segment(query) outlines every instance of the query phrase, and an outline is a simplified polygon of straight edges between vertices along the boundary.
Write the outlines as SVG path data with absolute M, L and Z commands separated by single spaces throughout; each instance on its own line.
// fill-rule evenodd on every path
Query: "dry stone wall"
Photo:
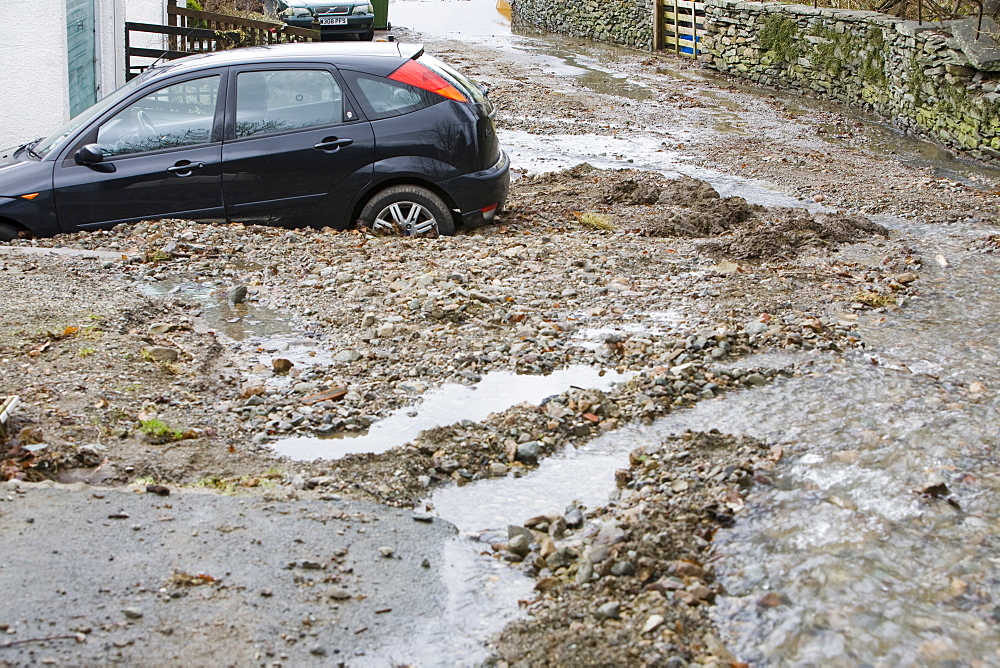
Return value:
M 652 50 L 653 0 L 539 0 L 511 0 L 512 12 L 512 26 L 516 29 L 522 29 L 563 34 L 647 50 Z
M 712 68 L 756 82 L 866 106 L 902 128 L 993 162 L 1000 158 L 1000 49 L 987 34 L 976 40 L 975 20 L 917 24 L 874 13 L 771 3 L 707 0 L 702 61 Z M 987 18 L 983 28 L 996 34 L 996 25 Z

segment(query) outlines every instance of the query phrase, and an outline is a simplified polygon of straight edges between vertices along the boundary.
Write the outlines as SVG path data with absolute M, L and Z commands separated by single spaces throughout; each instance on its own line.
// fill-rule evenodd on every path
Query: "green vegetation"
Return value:
M 233 481 L 227 480 L 216 474 L 202 478 L 195 482 L 193 486 L 199 488 L 207 488 L 227 493 L 231 493 L 235 491 L 235 485 Z
M 775 15 L 770 15 L 764 20 L 764 25 L 759 34 L 760 46 L 774 57 L 776 61 L 794 64 L 802 54 L 801 41 L 798 27 L 795 21 L 787 17 Z
M 187 21 L 187 27 L 191 28 L 202 29 L 207 28 L 207 22 L 203 19 L 189 17 Z M 197 0 L 187 0 L 185 8 L 196 11 L 204 11 L 202 4 Z
M 80 357 L 87 357 L 97 352 L 94 348 L 85 347 L 80 349 L 78 353 Z
M 140 421 L 140 431 L 155 442 L 164 443 L 181 440 L 185 437 L 183 430 L 170 427 L 162 421 L 155 419 Z

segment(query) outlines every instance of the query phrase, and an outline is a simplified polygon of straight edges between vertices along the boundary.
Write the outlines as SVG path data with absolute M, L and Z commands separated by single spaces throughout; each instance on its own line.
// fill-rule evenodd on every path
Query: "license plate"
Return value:
M 347 25 L 348 21 L 346 17 L 324 17 L 319 17 L 321 25 Z

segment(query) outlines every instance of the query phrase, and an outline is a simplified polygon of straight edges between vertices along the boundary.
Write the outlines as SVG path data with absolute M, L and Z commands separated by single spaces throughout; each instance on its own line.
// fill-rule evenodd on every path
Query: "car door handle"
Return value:
M 336 151 L 353 143 L 353 139 L 348 138 L 340 139 L 336 137 L 329 137 L 322 140 L 321 142 L 314 145 L 315 149 L 326 151 L 331 153 Z
M 201 162 L 194 163 L 186 161 L 182 161 L 166 169 L 166 171 L 174 174 L 180 177 L 185 177 L 190 175 L 194 171 L 205 167 L 205 163 Z

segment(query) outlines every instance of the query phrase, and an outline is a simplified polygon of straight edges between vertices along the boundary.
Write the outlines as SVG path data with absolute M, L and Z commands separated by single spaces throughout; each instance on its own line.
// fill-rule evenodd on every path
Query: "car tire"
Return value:
M 0 223 L 0 242 L 9 242 L 19 238 L 21 230 L 16 226 L 5 223 Z
M 409 185 L 388 187 L 370 199 L 361 212 L 360 223 L 377 234 L 431 237 L 442 235 L 453 235 L 455 231 L 455 222 L 451 211 L 440 197 L 426 188 Z
M 364 41 L 373 41 L 375 32 L 374 27 L 373 27 L 366 32 L 359 34 L 359 40 Z

